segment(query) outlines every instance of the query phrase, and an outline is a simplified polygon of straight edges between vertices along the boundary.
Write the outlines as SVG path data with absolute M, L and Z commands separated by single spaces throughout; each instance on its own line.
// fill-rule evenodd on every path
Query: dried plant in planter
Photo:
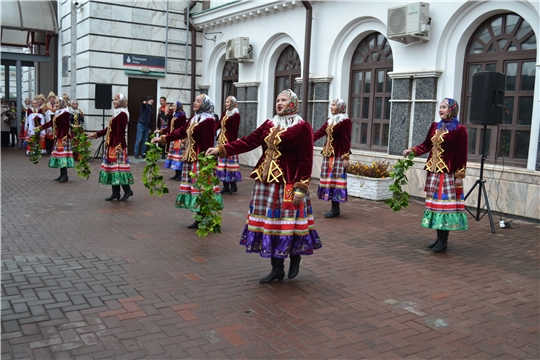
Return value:
M 361 162 L 354 162 L 350 164 L 347 168 L 347 173 L 354 175 L 367 177 L 374 178 L 386 178 L 390 177 L 390 173 L 392 169 L 390 162 L 384 161 L 379 161 L 373 162 L 370 164 L 365 164 Z

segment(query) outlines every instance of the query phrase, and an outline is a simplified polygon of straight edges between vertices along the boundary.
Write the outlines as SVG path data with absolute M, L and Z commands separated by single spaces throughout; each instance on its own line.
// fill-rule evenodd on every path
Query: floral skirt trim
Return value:
M 131 172 L 108 172 L 101 169 L 99 177 L 99 183 L 106 185 L 130 185 L 134 184 L 134 180 L 133 176 Z
M 99 179 L 99 183 L 106 185 L 130 185 L 134 183 L 134 181 L 127 155 L 127 149 L 123 149 L 122 153 L 117 154 L 112 147 L 105 146 L 104 153 L 102 160 L 101 169 Z
M 179 193 L 176 199 L 175 206 L 177 208 L 185 208 L 195 212 L 198 208 L 196 201 L 199 194 L 199 190 L 194 187 L 197 178 L 193 178 L 189 175 L 191 171 L 196 174 L 198 173 L 199 161 L 193 163 L 189 162 L 184 162 L 182 169 L 182 176 L 180 185 L 179 189 Z M 219 202 L 223 209 L 223 201 L 219 186 L 214 186 L 214 193 Z
M 429 172 L 426 181 L 425 189 L 426 193 L 425 210 L 421 225 L 422 227 L 443 230 L 468 230 L 468 221 L 465 212 L 464 196 L 462 187 L 454 184 L 454 173 L 433 173 Z
M 219 158 L 218 161 L 216 174 L 220 181 L 225 182 L 241 182 L 242 178 L 241 174 L 239 170 L 239 160 L 237 155 L 233 155 L 235 156 L 230 156 L 226 158 Z
M 348 198 L 347 187 L 347 176 L 342 158 L 330 157 L 323 157 L 319 186 L 317 191 L 317 195 L 319 199 L 327 201 L 346 202 Z
M 175 203 L 175 208 L 184 208 L 188 209 L 193 212 L 198 211 L 198 206 L 196 202 L 197 198 L 199 194 L 198 190 L 192 188 L 194 192 L 188 193 L 190 192 L 180 192 L 177 197 Z M 214 192 L 215 196 L 220 204 L 223 210 L 223 199 L 221 193 L 220 195 L 219 187 L 215 187 Z M 186 188 L 189 188 L 189 184 Z
M 425 210 L 422 220 L 421 226 L 425 228 L 435 229 L 440 230 L 468 230 L 468 221 L 467 217 L 465 213 L 439 213 L 428 210 Z
M 245 246 L 247 253 L 259 253 L 261 257 L 268 258 L 272 257 L 281 258 L 287 258 L 289 254 L 296 255 L 312 255 L 314 250 L 322 248 L 322 243 L 316 230 L 309 230 L 306 235 L 273 235 L 260 231 L 254 230 L 248 225 L 246 225 L 242 234 L 241 239 L 239 244 Z
M 71 146 L 70 140 L 67 140 L 65 145 L 61 139 L 57 139 L 50 157 L 48 165 L 49 168 L 63 168 L 65 167 L 70 168 L 74 168 L 74 161 Z
M 172 170 L 182 170 L 183 165 L 182 156 L 185 149 L 185 145 L 183 141 L 179 140 L 176 140 L 170 143 L 170 149 L 167 158 L 165 162 L 164 168 L 168 168 Z
M 272 257 L 285 258 L 290 254 L 312 255 L 315 249 L 322 248 L 322 242 L 314 226 L 313 212 L 308 192 L 298 208 L 293 208 L 284 200 L 286 184 L 265 183 L 257 181 L 254 188 L 249 211 L 245 227 L 241 237 L 240 244 L 246 247 L 246 252 L 250 253 L 254 252 L 265 258 Z

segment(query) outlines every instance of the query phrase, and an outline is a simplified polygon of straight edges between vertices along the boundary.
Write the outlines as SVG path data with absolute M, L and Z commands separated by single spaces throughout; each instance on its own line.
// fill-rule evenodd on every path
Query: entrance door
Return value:
M 136 139 L 137 129 L 137 124 L 140 113 L 140 107 L 143 101 L 145 101 L 147 96 L 151 96 L 156 99 L 157 93 L 157 79 L 129 78 L 128 81 L 128 109 L 130 116 L 130 122 L 128 126 L 128 154 L 132 156 Z M 155 129 L 156 103 L 160 102 L 155 101 L 153 106 L 154 110 L 152 113 L 151 130 L 151 134 Z

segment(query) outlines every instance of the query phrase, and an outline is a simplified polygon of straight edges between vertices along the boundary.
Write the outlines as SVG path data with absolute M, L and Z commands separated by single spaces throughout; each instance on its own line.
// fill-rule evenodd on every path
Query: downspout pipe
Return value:
M 191 104 L 195 101 L 196 79 L 196 30 L 191 22 L 190 17 L 190 10 L 196 5 L 196 1 L 189 1 L 188 6 L 184 10 L 186 29 L 186 51 L 189 44 L 187 36 L 188 31 L 192 32 L 191 33 L 192 45 L 191 58 L 192 62 L 191 79 L 191 87 L 190 91 L 191 99 Z M 188 65 L 188 61 L 187 50 L 186 52 L 186 76 L 187 74 Z
M 169 43 L 168 45 L 169 31 L 169 0 L 167 0 L 166 5 L 166 25 L 165 44 L 165 74 L 167 74 L 168 62 L 168 51 Z
M 72 2 L 71 7 L 71 12 L 70 16 L 71 22 L 70 29 L 71 35 L 70 58 L 70 95 L 71 100 L 77 100 L 76 86 L 77 88 L 77 60 L 76 62 L 77 54 L 77 11 L 77 7 Z
M 305 35 L 304 46 L 303 72 L 302 79 L 302 98 L 301 115 L 303 119 L 307 121 L 308 105 L 309 80 L 310 62 L 311 43 L 312 27 L 312 6 L 309 1 L 302 1 L 302 3 L 306 9 Z
M 191 37 L 192 41 L 191 48 L 191 103 L 193 104 L 195 100 L 196 94 L 196 48 L 197 44 L 196 37 L 197 32 L 195 27 L 192 25 L 190 19 L 189 21 L 188 19 L 191 30 Z

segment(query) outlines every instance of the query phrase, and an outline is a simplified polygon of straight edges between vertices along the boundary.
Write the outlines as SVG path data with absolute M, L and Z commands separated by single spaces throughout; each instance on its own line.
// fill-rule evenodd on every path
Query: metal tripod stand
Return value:
M 95 152 L 93 156 L 90 160 L 90 162 L 94 162 L 92 161 L 97 158 L 101 158 L 104 154 L 104 144 L 105 140 L 103 137 L 100 144 L 98 147 Z M 105 109 L 103 109 L 102 128 L 105 128 Z
M 487 212 L 489 218 L 491 227 L 492 233 L 495 233 L 495 229 L 491 212 L 487 192 L 485 186 L 486 181 L 483 177 L 484 163 L 486 158 L 485 153 L 487 126 L 488 125 L 484 124 L 483 133 L 482 152 L 481 157 L 480 178 L 476 181 L 474 185 L 468 192 L 464 198 L 465 201 L 478 185 L 479 189 L 477 203 L 476 215 L 467 208 L 466 209 L 477 222 L 484 217 Z M 481 205 L 482 193 L 483 195 L 486 207 L 486 211 L 481 214 L 482 209 Z

